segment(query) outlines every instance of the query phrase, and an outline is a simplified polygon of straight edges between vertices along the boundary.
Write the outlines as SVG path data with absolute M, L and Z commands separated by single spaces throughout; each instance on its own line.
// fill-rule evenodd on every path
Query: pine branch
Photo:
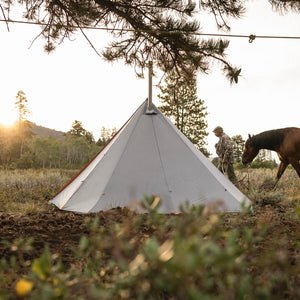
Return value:
M 232 74 L 233 82 L 237 82 L 236 77 L 239 73 L 230 67 L 230 64 L 225 57 L 225 51 L 229 43 L 223 42 L 212 43 L 192 34 L 199 32 L 199 24 L 195 19 L 195 6 L 192 1 L 172 0 L 117 0 L 84 0 L 80 1 L 72 0 L 20 0 L 19 2 L 25 5 L 25 18 L 44 24 L 41 32 L 38 37 L 42 35 L 46 41 L 46 51 L 52 51 L 66 38 L 70 38 L 79 29 L 94 50 L 99 54 L 85 33 L 82 27 L 91 26 L 96 28 L 100 26 L 114 28 L 110 32 L 116 37 L 115 41 L 106 47 L 102 54 L 107 60 L 123 60 L 135 68 L 137 75 L 143 76 L 144 70 L 149 60 L 152 60 L 156 67 L 167 73 L 174 71 L 187 77 L 192 77 L 195 71 L 208 72 L 211 61 L 218 60 L 225 65 L 224 70 L 231 70 L 226 74 Z M 200 0 L 200 6 L 204 9 L 212 12 L 220 26 L 227 26 L 224 16 L 239 17 L 243 10 L 242 1 L 230 0 Z
M 268 0 L 271 4 L 273 8 L 282 13 L 290 12 L 291 11 L 299 13 L 300 11 L 300 0 Z

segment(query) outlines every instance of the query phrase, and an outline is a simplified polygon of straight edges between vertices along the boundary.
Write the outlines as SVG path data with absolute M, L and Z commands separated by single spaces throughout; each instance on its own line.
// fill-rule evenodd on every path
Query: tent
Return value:
M 172 124 L 156 106 L 152 104 L 152 111 L 149 112 L 146 99 L 142 104 L 105 147 L 88 164 L 49 202 L 54 204 L 59 208 L 65 210 L 85 213 L 111 209 L 117 207 L 132 207 L 138 212 L 143 212 L 138 202 L 146 196 L 159 196 L 161 200 L 160 213 L 170 213 L 179 211 L 180 205 L 188 201 L 190 205 L 213 205 L 222 202 L 221 209 L 230 212 L 239 212 L 243 201 L 249 204 L 251 202 Z

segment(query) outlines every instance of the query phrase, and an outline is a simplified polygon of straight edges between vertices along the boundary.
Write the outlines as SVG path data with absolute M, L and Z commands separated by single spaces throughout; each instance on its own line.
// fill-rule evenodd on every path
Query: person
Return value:
M 223 174 L 227 173 L 227 175 L 231 182 L 235 184 L 237 183 L 237 179 L 235 174 L 233 165 L 234 161 L 233 152 L 233 144 L 231 138 L 224 132 L 222 127 L 221 126 L 217 126 L 213 131 L 214 133 L 219 139 L 218 143 L 215 145 L 217 156 L 218 154 L 219 159 L 219 163 L 218 168 Z

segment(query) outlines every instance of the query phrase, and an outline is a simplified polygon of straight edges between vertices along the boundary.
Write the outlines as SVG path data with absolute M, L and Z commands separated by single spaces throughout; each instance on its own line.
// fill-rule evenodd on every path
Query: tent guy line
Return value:
M 258 35 L 252 34 L 248 35 L 242 34 L 231 34 L 209 33 L 192 32 L 184 31 L 174 31 L 156 30 L 158 29 L 152 30 L 139 30 L 127 28 L 120 29 L 116 28 L 102 27 L 80 26 L 68 25 L 68 27 L 73 28 L 93 30 L 117 31 L 132 32 L 152 32 L 170 34 L 174 34 L 185 33 L 189 35 L 206 36 L 220 37 L 233 38 L 248 38 L 250 43 L 254 41 L 254 39 L 299 39 L 300 41 L 300 36 L 289 36 L 267 35 Z M 10 20 L 0 19 L 0 22 L 5 22 L 8 26 L 8 23 L 24 24 L 29 25 L 36 25 L 49 26 L 49 23 L 38 22 L 26 21 L 14 20 Z M 7 25 L 8 30 L 9 32 L 9 28 Z

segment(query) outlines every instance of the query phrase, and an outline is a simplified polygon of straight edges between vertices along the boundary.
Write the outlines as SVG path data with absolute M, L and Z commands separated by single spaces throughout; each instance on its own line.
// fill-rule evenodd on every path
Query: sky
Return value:
M 40 27 L 31 25 L 10 24 L 8 33 L 5 23 L 0 22 L 0 60 L 0 124 L 10 124 L 18 118 L 14 105 L 16 95 L 19 90 L 25 92 L 31 114 L 28 119 L 38 125 L 61 131 L 68 131 L 75 120 L 81 121 L 85 129 L 93 133 L 96 141 L 99 137 L 102 126 L 120 128 L 138 107 L 148 97 L 148 78 L 138 79 L 132 67 L 126 66 L 122 61 L 109 63 L 98 57 L 86 40 L 79 33 L 70 41 L 66 41 L 50 54 L 43 52 L 44 42 L 41 38 L 31 43 L 40 32 Z M 266 130 L 290 126 L 300 127 L 299 109 L 300 91 L 300 39 L 256 39 L 250 44 L 246 38 L 231 38 L 227 59 L 234 65 L 242 68 L 241 77 L 238 84 L 231 85 L 215 62 L 210 73 L 198 75 L 198 95 L 204 102 L 207 107 L 208 136 L 207 141 L 207 149 L 214 155 L 214 145 L 218 140 L 211 131 L 217 126 L 222 126 L 229 136 L 240 134 L 245 140 L 249 134 L 256 134 Z M 282 14 L 273 11 L 268 1 L 249 1 L 247 13 L 240 19 L 230 20 L 231 30 L 230 34 L 250 35 L 293 36 L 300 36 L 300 15 L 295 13 Z M 111 38 L 108 34 L 102 31 L 86 31 L 86 33 L 98 50 L 102 50 Z M 206 16 L 201 22 L 203 33 L 218 33 L 215 24 Z M 153 101 L 156 106 L 160 105 L 158 97 L 159 90 L 156 86 L 161 78 L 153 77 Z

